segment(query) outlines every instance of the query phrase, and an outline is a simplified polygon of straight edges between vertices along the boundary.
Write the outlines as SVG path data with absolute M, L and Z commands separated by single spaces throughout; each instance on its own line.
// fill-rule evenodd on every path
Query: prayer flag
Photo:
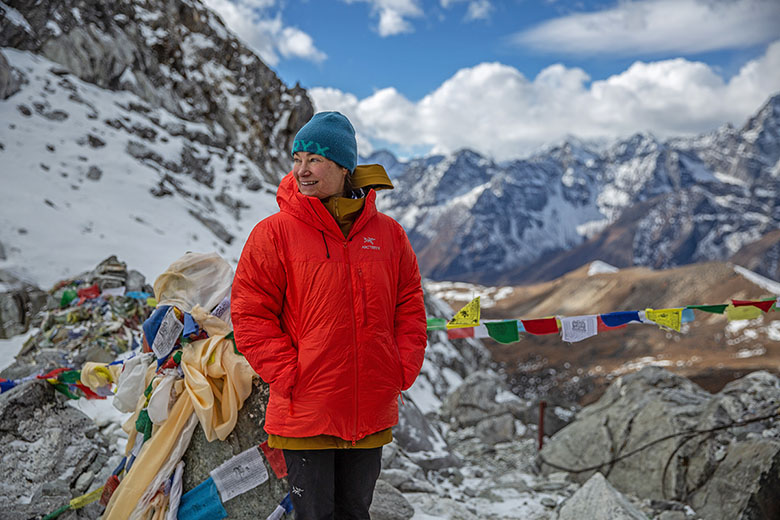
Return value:
M 726 309 L 726 314 L 729 321 L 737 320 L 754 319 L 762 315 L 761 309 L 752 305 L 748 306 L 740 306 L 728 305 Z
M 474 327 L 463 327 L 461 328 L 447 329 L 447 336 L 449 340 L 454 339 L 474 338 Z
M 265 440 L 260 446 L 268 462 L 278 479 L 280 479 L 287 476 L 287 468 L 286 463 L 282 449 L 271 448 Z
M 598 331 L 598 321 L 596 315 L 586 315 L 588 316 L 566 317 L 560 317 L 562 329 L 562 340 L 568 342 L 577 342 L 596 335 Z
M 427 330 L 446 330 L 446 325 L 447 321 L 443 318 L 427 318 Z
M 175 307 L 170 307 L 163 318 L 158 329 L 151 347 L 158 359 L 163 359 L 170 354 L 173 349 L 183 330 L 184 326 L 177 318 L 175 312 Z
M 478 296 L 458 311 L 450 322 L 446 325 L 448 329 L 462 327 L 473 327 L 479 325 L 480 321 L 480 297 Z
M 228 516 L 220 499 L 218 491 L 213 479 L 210 477 L 203 482 L 183 495 L 180 502 L 178 514 L 178 519 L 183 520 L 221 520 Z
M 722 304 L 718 305 L 690 305 L 685 308 L 689 309 L 698 310 L 706 312 L 719 314 L 723 314 L 728 306 L 727 304 Z
M 682 312 L 682 323 L 687 323 L 695 321 L 695 316 L 693 310 L 688 308 L 684 308 Z
M 623 311 L 619 312 L 616 312 L 601 314 L 600 317 L 606 327 L 614 328 L 622 326 L 632 321 L 641 322 L 641 320 L 637 311 Z
M 682 308 L 659 309 L 655 310 L 649 308 L 645 310 L 645 315 L 647 319 L 661 326 L 667 327 L 679 332 L 681 328 Z
M 508 321 L 488 322 L 484 323 L 490 337 L 500 343 L 507 344 L 519 341 L 519 337 L 518 320 L 506 320 Z
M 776 299 L 760 301 L 754 301 L 736 300 L 732 300 L 734 307 L 748 306 L 752 306 L 756 307 L 760 309 L 764 312 L 768 312 L 776 302 Z
M 268 474 L 262 456 L 255 446 L 229 459 L 213 470 L 210 473 L 219 492 L 222 502 L 226 502 L 233 498 L 254 488 L 268 480 Z
M 521 320 L 526 332 L 536 335 L 554 334 L 559 332 L 558 326 L 556 318 L 548 318 L 525 320 Z

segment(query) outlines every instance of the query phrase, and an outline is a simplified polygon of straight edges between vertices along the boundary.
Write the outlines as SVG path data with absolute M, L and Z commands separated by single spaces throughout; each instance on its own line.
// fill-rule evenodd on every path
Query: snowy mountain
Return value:
M 218 251 L 234 263 L 253 224 L 277 209 L 274 197 L 277 182 L 288 169 L 287 151 L 295 132 L 314 112 L 304 89 L 287 87 L 200 2 L 155 0 L 128 2 L 0 2 L 0 164 L 0 208 L 0 265 L 44 287 L 61 278 L 81 272 L 113 253 L 151 279 L 186 251 Z
M 398 188 L 380 201 L 380 207 L 405 225 L 426 277 L 489 283 L 507 283 L 554 278 L 589 261 L 601 259 L 619 267 L 638 265 L 661 268 L 709 260 L 726 260 L 780 227 L 780 161 L 780 95 L 773 96 L 739 131 L 727 126 L 709 135 L 663 142 L 648 134 L 637 134 L 599 151 L 573 139 L 528 158 L 499 165 L 468 149 L 451 155 L 409 162 L 395 181 Z M 765 266 L 764 275 L 777 278 L 770 265 L 778 249 L 776 239 L 762 248 L 756 264 Z

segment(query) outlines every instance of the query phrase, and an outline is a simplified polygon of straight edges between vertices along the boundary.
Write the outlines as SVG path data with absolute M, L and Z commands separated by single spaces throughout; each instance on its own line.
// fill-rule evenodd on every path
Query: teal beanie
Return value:
M 353 172 L 357 164 L 357 147 L 354 128 L 346 117 L 338 112 L 333 111 L 329 112 L 321 112 L 314 115 L 311 120 L 302 127 L 295 136 L 291 155 L 298 151 L 303 151 L 318 154 Z

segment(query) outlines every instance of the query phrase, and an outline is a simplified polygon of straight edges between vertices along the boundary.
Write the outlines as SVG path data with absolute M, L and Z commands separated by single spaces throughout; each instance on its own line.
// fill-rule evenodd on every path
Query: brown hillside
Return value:
M 754 370 L 765 369 L 780 374 L 780 312 L 771 312 L 755 320 L 729 323 L 725 316 L 696 311 L 696 321 L 684 325 L 681 333 L 662 329 L 654 325 L 630 324 L 624 328 L 602 332 L 595 337 L 573 344 L 564 343 L 559 335 L 539 336 L 523 334 L 520 343 L 504 345 L 489 340 L 485 342 L 496 361 L 502 365 L 518 392 L 530 394 L 540 392 L 586 403 L 598 397 L 613 377 L 651 363 L 662 365 L 695 381 L 709 391 L 718 391 L 724 384 Z M 728 303 L 732 299 L 757 299 L 775 296 L 736 272 L 732 264 L 712 262 L 659 271 L 642 268 L 627 268 L 614 273 L 588 276 L 588 264 L 551 282 L 515 287 L 513 293 L 493 306 L 482 310 L 483 319 L 510 318 L 538 318 L 556 315 L 570 316 L 704 304 Z M 451 301 L 452 308 L 463 306 L 461 301 Z

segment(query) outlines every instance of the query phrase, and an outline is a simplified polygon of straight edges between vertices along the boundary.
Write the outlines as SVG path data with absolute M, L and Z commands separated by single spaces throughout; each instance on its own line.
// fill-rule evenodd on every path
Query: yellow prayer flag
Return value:
M 455 315 L 452 320 L 447 323 L 447 329 L 478 326 L 480 323 L 480 297 L 478 296 L 458 311 Z
M 655 310 L 649 308 L 645 310 L 645 317 L 659 325 L 667 327 L 679 332 L 681 328 L 682 308 L 677 308 L 661 309 Z
M 733 304 L 729 304 L 726 308 L 725 312 L 729 321 L 738 320 L 754 319 L 762 315 L 762 310 L 759 308 L 751 305 L 735 307 Z
M 70 501 L 70 505 L 71 509 L 79 509 L 84 507 L 96 501 L 101 497 L 104 487 L 102 486 L 89 493 L 75 498 Z

